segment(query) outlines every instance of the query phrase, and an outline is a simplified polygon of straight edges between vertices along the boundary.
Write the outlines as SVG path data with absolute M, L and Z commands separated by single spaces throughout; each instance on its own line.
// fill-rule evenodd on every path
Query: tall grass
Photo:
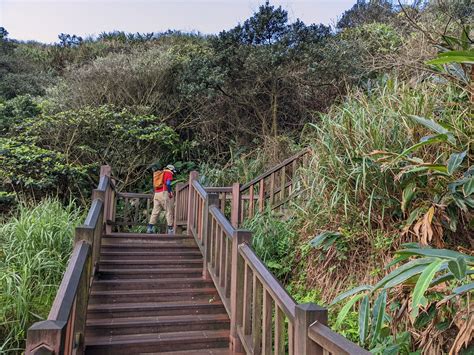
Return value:
M 64 207 L 59 201 L 52 199 L 47 199 L 34 206 L 26 204 L 20 204 L 17 214 L 0 224 L 0 340 L 0 352 L 14 353 L 21 352 L 25 345 L 26 331 L 31 324 L 46 317 L 56 293 L 72 249 L 72 239 L 74 227 L 78 224 L 82 212 L 72 203 Z

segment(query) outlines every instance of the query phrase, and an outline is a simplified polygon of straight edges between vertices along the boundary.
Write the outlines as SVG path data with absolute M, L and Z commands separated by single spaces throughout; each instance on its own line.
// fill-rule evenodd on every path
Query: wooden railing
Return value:
M 298 168 L 306 163 L 310 151 L 308 148 L 289 158 L 247 183 L 239 187 L 238 191 L 234 189 L 232 199 L 240 199 L 240 210 L 235 212 L 232 218 L 232 223 L 234 226 L 241 225 L 245 219 L 250 219 L 258 212 L 263 212 L 266 208 L 277 209 L 282 207 L 289 201 L 295 197 L 296 183 L 295 179 Z
M 213 281 L 231 321 L 230 338 L 230 349 L 232 353 L 261 354 L 295 354 L 299 355 L 322 354 L 370 354 L 327 327 L 327 309 L 311 303 L 297 304 L 254 252 L 251 246 L 252 235 L 250 231 L 239 229 L 232 225 L 221 209 L 221 201 L 217 190 L 205 189 L 198 181 L 197 172 L 190 174 L 189 191 L 188 231 L 195 239 L 203 254 L 203 276 Z M 241 210 L 241 199 L 232 200 L 232 215 Z M 241 188 L 234 185 L 234 191 Z
M 98 272 L 97 268 L 100 252 L 101 236 L 104 231 L 106 220 L 113 218 L 112 202 L 114 198 L 113 184 L 110 177 L 110 167 L 102 166 L 99 187 L 93 191 L 93 201 L 84 224 L 76 228 L 73 251 L 47 320 L 34 323 L 28 330 L 26 348 L 26 354 L 81 354 L 84 350 L 84 337 L 86 314 L 90 288 L 94 275 Z

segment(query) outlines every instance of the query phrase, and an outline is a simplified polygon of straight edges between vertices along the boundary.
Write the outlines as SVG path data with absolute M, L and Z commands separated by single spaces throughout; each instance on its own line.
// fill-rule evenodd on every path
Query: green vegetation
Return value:
M 237 181 L 245 182 L 304 147 L 311 147 L 311 160 L 300 171 L 302 196 L 277 214 L 267 211 L 245 223 L 254 233 L 253 248 L 297 300 L 316 302 L 330 307 L 330 323 L 340 333 L 378 354 L 459 353 L 466 348 L 472 335 L 472 270 L 474 190 L 473 47 L 473 9 L 471 1 L 417 1 L 402 8 L 384 0 L 359 1 L 332 27 L 289 20 L 287 11 L 266 1 L 248 20 L 216 35 L 205 36 L 178 32 L 132 34 L 116 31 L 89 38 L 60 33 L 58 44 L 50 45 L 12 40 L 5 29 L 0 28 L 0 210 L 6 221 L 2 227 L 2 258 L 1 334 L 7 336 L 7 348 L 22 348 L 25 328 L 48 309 L 69 252 L 69 234 L 78 216 L 71 205 L 62 211 L 57 202 L 43 202 L 44 209 L 17 202 L 24 199 L 37 201 L 53 196 L 66 205 L 73 197 L 81 206 L 87 203 L 101 164 L 111 164 L 119 190 L 146 191 L 151 187 L 149 166 L 173 161 L 183 175 L 198 166 L 205 185 L 225 186 Z M 56 245 L 23 246 L 22 242 L 55 235 Z M 52 262 L 57 266 L 48 278 L 22 275 L 47 269 Z M 60 233 L 53 224 L 68 221 L 67 233 Z M 26 260 L 9 257 L 24 251 Z M 34 261 L 42 267 L 22 269 Z M 48 262 L 35 261 L 50 252 Z M 44 229 L 33 227 L 34 223 L 44 223 Z M 26 291 L 30 298 L 16 296 Z M 25 226 L 14 233 L 14 225 Z M 49 209 L 55 213 L 40 214 Z
M 34 322 L 46 318 L 57 291 L 71 251 L 74 228 L 82 217 L 82 212 L 72 203 L 66 206 L 56 200 L 47 199 L 36 205 L 24 204 L 19 205 L 14 217 L 10 217 L 0 224 L 0 337 L 2 341 L 0 352 L 18 352 L 23 349 L 28 327 Z

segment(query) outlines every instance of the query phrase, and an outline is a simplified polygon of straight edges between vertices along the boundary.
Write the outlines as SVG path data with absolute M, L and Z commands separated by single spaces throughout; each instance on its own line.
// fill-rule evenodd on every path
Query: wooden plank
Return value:
M 315 322 L 309 327 L 308 331 L 308 335 L 311 340 L 318 344 L 324 349 L 334 354 L 349 355 L 347 354 L 356 355 L 368 355 L 371 353 L 351 342 L 341 335 L 333 331 L 329 328 L 323 324 L 319 322 Z
M 265 182 L 263 178 L 259 183 L 259 211 L 262 212 L 264 211 L 265 199 Z
M 249 191 L 249 201 L 248 214 L 248 218 L 250 219 L 253 217 L 254 213 L 254 202 L 255 204 L 254 197 L 254 185 L 251 185 Z
M 252 271 L 246 263 L 245 267 L 244 280 L 244 292 L 243 297 L 244 295 L 243 306 L 243 318 L 242 323 L 244 335 L 251 335 L 251 316 L 252 284 L 252 274 L 251 276 Z
M 255 354 L 260 354 L 262 347 L 262 285 L 254 272 L 253 277 L 253 287 L 252 310 L 252 334 L 253 350 Z
M 263 335 L 262 342 L 262 355 L 271 355 L 273 347 L 272 345 L 273 319 L 273 301 L 271 295 L 264 289 L 263 296 L 263 320 L 262 331 Z
M 292 297 L 288 293 L 285 289 L 270 271 L 266 267 L 251 248 L 248 245 L 244 244 L 239 247 L 240 253 L 249 267 L 256 273 L 265 288 L 272 296 L 276 304 L 283 310 L 287 317 L 291 320 L 295 320 L 295 310 L 296 304 Z
M 280 171 L 280 201 L 284 200 L 285 196 L 286 175 L 286 168 L 284 165 Z
M 294 342 L 295 344 L 294 333 L 294 326 L 292 322 L 290 320 L 288 323 L 288 351 L 289 355 L 293 355 L 295 353 Z
M 278 307 L 276 307 L 275 314 L 275 341 L 274 345 L 275 353 L 277 355 L 285 355 L 285 331 L 284 314 L 282 310 Z
M 270 176 L 270 194 L 269 198 L 270 202 L 270 205 L 273 205 L 274 201 L 275 193 L 275 172 L 273 172 Z
M 261 180 L 266 178 L 272 174 L 276 171 L 280 170 L 281 167 L 286 166 L 290 164 L 295 160 L 303 156 L 304 156 L 310 152 L 310 151 L 309 147 L 305 149 L 293 156 L 285 160 L 281 163 L 270 169 L 257 177 L 253 179 L 249 182 L 241 186 L 241 191 L 243 191 L 247 190 L 250 186 L 255 184 L 259 182 Z

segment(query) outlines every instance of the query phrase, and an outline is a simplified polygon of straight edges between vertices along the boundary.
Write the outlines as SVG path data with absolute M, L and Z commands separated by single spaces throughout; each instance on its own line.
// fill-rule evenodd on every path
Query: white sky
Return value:
M 22 40 L 36 40 L 47 43 L 56 42 L 59 33 L 67 33 L 83 36 L 97 34 L 103 31 L 122 30 L 128 32 L 160 32 L 170 29 L 186 31 L 199 31 L 203 33 L 217 33 L 222 30 L 231 28 L 248 18 L 266 0 L 101 0 L 78 0 L 74 1 L 56 0 L 43 1 L 37 0 L 0 0 L 0 25 L 7 29 L 10 38 Z M 280 5 L 288 11 L 291 21 L 299 18 L 307 24 L 316 23 L 332 24 L 346 10 L 354 4 L 356 0 L 272 0 L 271 4 Z

